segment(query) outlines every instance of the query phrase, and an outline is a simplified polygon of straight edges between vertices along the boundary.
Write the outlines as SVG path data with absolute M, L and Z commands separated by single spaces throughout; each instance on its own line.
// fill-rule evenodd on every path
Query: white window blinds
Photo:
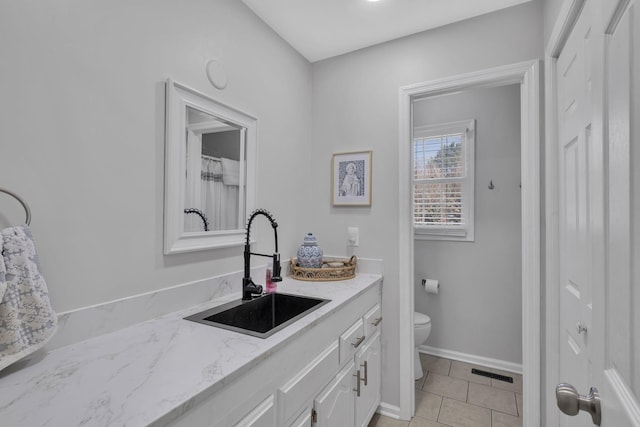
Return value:
M 463 155 L 462 144 L 463 134 L 450 134 L 426 138 L 417 138 L 414 142 L 414 223 L 427 225 L 464 224 L 464 219 L 462 209 L 463 187 L 466 170 Z
M 436 126 L 423 127 L 414 129 L 413 148 L 413 217 L 416 232 L 421 233 L 447 235 L 466 237 L 472 224 L 472 219 L 473 177 L 473 120 Z

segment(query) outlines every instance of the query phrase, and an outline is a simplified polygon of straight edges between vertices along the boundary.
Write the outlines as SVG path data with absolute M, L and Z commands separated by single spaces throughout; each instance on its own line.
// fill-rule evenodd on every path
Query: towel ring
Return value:
M 1 187 L 0 188 L 0 192 L 6 193 L 7 194 L 13 197 L 17 200 L 18 200 L 25 210 L 26 214 L 26 224 L 30 226 L 31 216 L 31 212 L 29 207 L 27 203 L 21 198 L 16 194 L 8 190 Z

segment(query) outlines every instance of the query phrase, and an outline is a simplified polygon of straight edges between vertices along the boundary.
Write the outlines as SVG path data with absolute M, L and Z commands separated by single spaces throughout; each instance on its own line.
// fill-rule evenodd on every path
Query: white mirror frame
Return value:
M 255 183 L 257 152 L 257 119 L 239 110 L 221 103 L 195 90 L 169 79 L 166 83 L 165 175 L 164 248 L 164 254 L 171 254 L 243 245 L 245 237 L 245 228 L 230 230 L 199 232 L 184 232 L 184 214 L 186 183 L 186 106 L 191 107 L 237 125 L 244 129 L 244 151 L 241 146 L 241 152 L 246 154 L 244 161 L 240 162 L 240 211 L 239 225 L 244 226 L 245 216 L 255 209 Z

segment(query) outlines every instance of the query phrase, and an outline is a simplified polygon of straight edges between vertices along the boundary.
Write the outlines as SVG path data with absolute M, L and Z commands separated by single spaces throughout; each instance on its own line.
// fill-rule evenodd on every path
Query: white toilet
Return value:
M 418 347 L 426 342 L 431 330 L 431 320 L 429 316 L 423 313 L 415 312 L 414 315 L 414 343 L 415 347 L 414 362 L 414 380 L 421 379 L 424 374 L 422 368 L 418 351 Z

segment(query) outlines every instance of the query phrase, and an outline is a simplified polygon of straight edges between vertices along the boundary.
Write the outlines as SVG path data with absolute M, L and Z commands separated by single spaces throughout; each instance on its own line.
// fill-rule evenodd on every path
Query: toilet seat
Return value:
M 425 314 L 417 312 L 415 312 L 414 315 L 414 325 L 417 326 L 425 326 L 430 324 L 431 320 L 429 316 Z

